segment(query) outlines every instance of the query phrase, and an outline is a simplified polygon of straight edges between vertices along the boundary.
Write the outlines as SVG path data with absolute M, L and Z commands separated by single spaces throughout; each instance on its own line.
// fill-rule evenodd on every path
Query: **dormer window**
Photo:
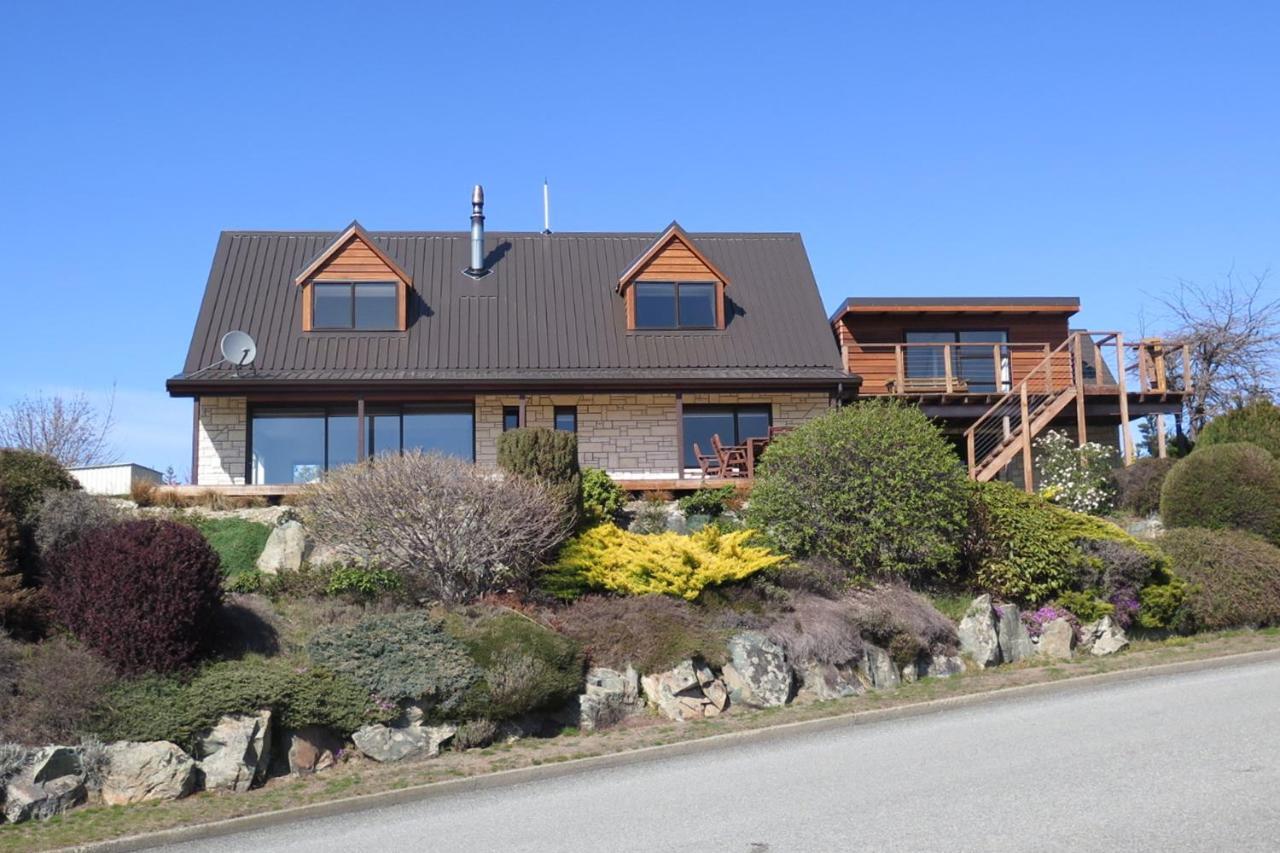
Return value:
M 398 326 L 398 284 L 394 282 L 340 282 L 324 280 L 314 282 L 311 288 L 313 295 L 313 330 L 396 330 Z
M 716 302 L 718 287 L 715 282 L 668 282 L 638 281 L 633 284 L 635 304 L 635 329 L 714 329 L 717 325 L 717 315 Z
M 725 326 L 725 290 L 729 279 L 694 243 L 678 224 L 673 222 L 622 274 L 618 280 L 617 291 L 625 301 L 626 329 L 633 331 L 685 329 L 696 330 L 723 330 Z

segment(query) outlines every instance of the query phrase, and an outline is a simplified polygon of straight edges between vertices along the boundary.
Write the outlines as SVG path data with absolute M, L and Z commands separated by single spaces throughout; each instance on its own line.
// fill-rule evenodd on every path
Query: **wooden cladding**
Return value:
M 407 330 L 408 297 L 412 282 L 403 270 L 382 250 L 374 243 L 357 223 L 353 223 L 332 245 L 309 265 L 296 279 L 296 283 L 303 288 L 302 301 L 302 327 L 304 331 L 314 331 L 314 305 L 315 291 L 310 285 L 318 281 L 388 281 L 397 282 L 397 331 Z
M 631 281 L 650 280 L 673 281 L 703 281 L 718 280 L 717 274 L 683 242 L 676 238 L 667 244 L 632 277 Z
M 647 251 L 620 277 L 617 288 L 625 297 L 627 330 L 636 330 L 635 288 L 628 286 L 637 281 L 664 282 L 706 282 L 715 284 L 715 329 L 724 330 L 726 322 L 724 291 L 729 282 L 727 278 L 693 243 L 677 223 L 672 223 Z

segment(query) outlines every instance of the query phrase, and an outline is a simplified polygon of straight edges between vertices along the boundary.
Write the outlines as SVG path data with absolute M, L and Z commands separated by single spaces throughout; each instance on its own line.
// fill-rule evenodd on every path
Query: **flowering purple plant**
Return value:
M 1110 600 L 1114 607 L 1113 619 L 1122 629 L 1128 629 L 1136 619 L 1140 606 L 1137 596 L 1132 591 L 1124 590 L 1113 595 Z
M 1074 614 L 1064 608 L 1053 605 L 1046 605 L 1033 612 L 1022 613 L 1022 620 L 1030 635 L 1035 639 L 1041 635 L 1046 624 L 1058 618 L 1063 618 L 1070 622 L 1078 634 L 1078 621 Z

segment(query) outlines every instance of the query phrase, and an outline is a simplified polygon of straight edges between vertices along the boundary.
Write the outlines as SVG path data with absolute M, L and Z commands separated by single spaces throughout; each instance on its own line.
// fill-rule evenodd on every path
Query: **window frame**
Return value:
M 517 405 L 502 406 L 502 432 L 508 432 L 520 428 L 520 407 Z M 508 418 L 514 417 L 514 426 L 508 426 Z
M 635 331 L 688 330 L 697 331 L 718 330 L 722 328 L 723 303 L 722 283 L 715 279 L 668 280 L 664 279 L 644 279 L 634 281 L 630 284 L 631 314 L 631 328 Z M 670 287 L 673 301 L 672 313 L 674 317 L 674 325 L 645 325 L 641 323 L 639 308 L 639 289 L 648 286 L 663 286 Z M 681 299 L 680 292 L 682 287 L 711 288 L 711 297 L 712 319 L 710 325 L 686 325 L 681 322 Z
M 577 405 L 572 406 L 554 406 L 552 422 L 554 431 L 561 431 L 570 432 L 576 435 L 578 432 L 578 418 Z M 559 426 L 559 418 L 564 415 L 572 418 L 573 425 L 571 429 L 567 430 L 562 430 Z
M 684 419 L 693 414 L 705 413 L 732 414 L 734 434 L 731 441 L 725 441 L 726 445 L 740 444 L 741 416 L 744 410 L 752 414 L 766 413 L 767 417 L 766 433 L 773 425 L 773 405 L 771 401 L 762 403 L 692 404 L 683 406 L 681 412 L 680 437 L 681 445 L 679 449 L 680 463 L 684 470 L 695 470 L 699 467 L 695 457 L 691 461 L 685 458 L 686 443 L 691 456 L 692 452 L 692 440 L 685 439 L 688 432 Z M 700 448 L 705 452 L 710 452 L 711 447 Z
M 335 279 L 317 279 L 310 282 L 308 298 L 310 302 L 309 312 L 310 320 L 310 331 L 331 332 L 376 332 L 403 331 L 401 324 L 401 300 L 405 299 L 403 282 L 396 279 Z M 356 327 L 356 292 L 358 287 L 375 285 L 392 286 L 394 295 L 394 306 L 391 326 Z M 320 325 L 317 320 L 316 299 L 319 287 L 335 287 L 346 286 L 347 293 L 349 325 L 341 326 Z

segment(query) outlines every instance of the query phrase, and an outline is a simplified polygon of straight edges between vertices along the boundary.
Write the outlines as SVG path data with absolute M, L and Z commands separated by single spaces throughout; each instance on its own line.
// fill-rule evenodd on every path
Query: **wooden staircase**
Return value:
M 1024 479 L 1028 492 L 1033 488 L 1032 443 L 1071 403 L 1076 402 L 1079 421 L 1083 422 L 1084 394 L 1084 357 L 1087 351 L 1097 352 L 1090 333 L 1073 333 L 1061 344 L 1050 352 L 965 432 L 970 479 L 986 482 L 996 478 L 1020 453 L 1023 457 Z M 1103 376 L 1095 375 L 1095 380 L 1102 380 Z

